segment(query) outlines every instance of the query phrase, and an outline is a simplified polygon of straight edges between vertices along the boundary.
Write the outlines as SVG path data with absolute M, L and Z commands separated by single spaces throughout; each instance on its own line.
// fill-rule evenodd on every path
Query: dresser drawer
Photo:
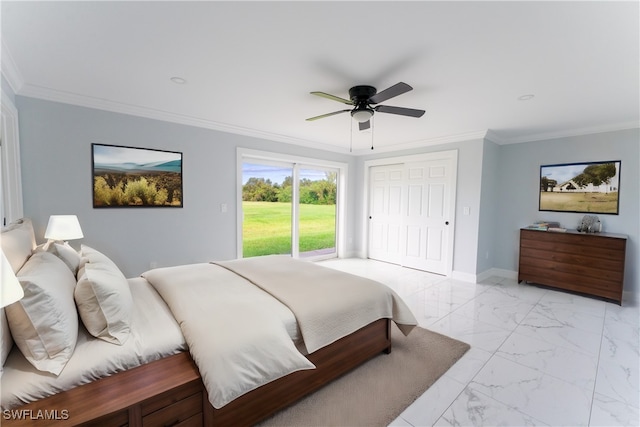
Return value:
M 536 240 L 529 238 L 524 238 L 521 242 L 521 248 L 526 249 L 544 251 L 556 254 L 565 254 L 578 257 L 584 257 L 591 258 L 596 254 L 597 259 L 621 260 L 621 254 L 624 259 L 625 242 L 617 239 L 594 239 L 589 246 L 578 242 L 567 242 L 564 238 L 562 241 L 556 240 Z M 559 233 L 548 233 L 554 235 L 559 235 Z
M 577 274 L 558 272 L 550 273 L 548 270 L 533 266 L 525 265 L 520 265 L 519 280 L 523 280 L 534 283 L 551 286 L 558 288 L 592 295 L 615 300 L 619 298 L 621 292 L 620 281 L 610 281 L 585 277 Z
M 623 270 L 624 260 L 600 259 L 596 260 L 592 257 L 583 256 L 528 248 L 521 248 L 521 266 L 530 266 L 541 270 L 545 270 L 550 273 L 559 272 L 573 274 L 577 275 L 580 279 L 589 280 L 596 282 L 600 280 L 621 282 L 624 277 Z

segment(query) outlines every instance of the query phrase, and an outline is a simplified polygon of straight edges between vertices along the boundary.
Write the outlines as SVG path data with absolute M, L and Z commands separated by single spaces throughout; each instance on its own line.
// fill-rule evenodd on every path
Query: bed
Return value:
M 108 256 L 84 244 L 80 253 L 63 244 L 36 246 L 31 221 L 22 220 L 2 230 L 2 249 L 25 289 L 25 298 L 2 311 L 2 424 L 13 425 L 253 425 L 379 353 L 391 351 L 390 329 L 396 325 L 407 335 L 417 322 L 402 300 L 384 285 L 284 256 L 187 265 L 150 270 L 139 277 L 126 279 Z M 42 317 L 56 317 L 51 337 L 26 338 L 20 322 L 30 304 L 42 303 L 40 292 L 50 297 L 51 306 Z M 61 282 L 55 288 L 47 289 L 50 282 Z

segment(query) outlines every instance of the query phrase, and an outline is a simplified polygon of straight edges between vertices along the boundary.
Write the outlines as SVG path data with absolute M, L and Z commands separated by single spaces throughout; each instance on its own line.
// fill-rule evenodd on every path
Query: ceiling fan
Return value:
M 359 129 L 362 131 L 370 128 L 370 120 L 375 112 L 380 112 L 418 118 L 423 116 L 426 111 L 422 110 L 401 107 L 378 105 L 372 108 L 371 104 L 378 104 L 387 100 L 405 93 L 413 89 L 410 85 L 400 82 L 380 92 L 374 87 L 366 85 L 355 86 L 349 89 L 350 100 L 322 92 L 310 92 L 311 94 L 340 102 L 349 105 L 356 106 L 352 109 L 345 109 L 305 119 L 308 121 L 312 121 L 346 112 L 350 112 L 352 117 L 359 122 Z

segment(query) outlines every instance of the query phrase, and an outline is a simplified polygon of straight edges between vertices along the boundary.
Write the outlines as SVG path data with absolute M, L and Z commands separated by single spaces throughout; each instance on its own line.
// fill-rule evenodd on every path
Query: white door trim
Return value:
M 453 269 L 454 243 L 455 229 L 455 210 L 457 183 L 458 149 L 450 150 L 402 156 L 368 160 L 364 161 L 364 187 L 362 205 L 364 207 L 362 227 L 362 241 L 361 243 L 365 257 L 368 257 L 369 245 L 369 224 L 368 220 L 369 212 L 369 171 L 372 166 L 378 166 L 443 159 L 451 159 L 451 171 L 452 177 L 451 181 L 452 191 L 449 208 L 451 213 L 451 218 L 449 221 L 448 236 L 450 244 L 448 248 L 447 258 L 446 275 L 451 276 Z
M 3 204 L 2 215 L 6 220 L 7 224 L 23 217 L 23 201 L 21 171 L 20 150 L 18 118 L 18 111 L 8 95 L 3 92 L 0 99 L 1 111 L 0 138 L 2 142 L 2 152 L 0 170 L 0 200 Z M 0 227 L 2 224 L 2 219 L 0 216 Z

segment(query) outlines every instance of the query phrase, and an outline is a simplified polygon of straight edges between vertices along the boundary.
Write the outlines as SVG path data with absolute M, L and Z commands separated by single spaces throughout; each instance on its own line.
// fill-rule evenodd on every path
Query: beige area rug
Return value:
M 261 423 L 260 427 L 285 426 L 342 426 L 346 427 L 365 426 L 386 426 L 398 416 L 456 362 L 471 347 L 467 344 L 422 328 L 417 327 L 406 337 L 393 325 L 392 330 L 392 353 L 379 355 L 288 408 Z

